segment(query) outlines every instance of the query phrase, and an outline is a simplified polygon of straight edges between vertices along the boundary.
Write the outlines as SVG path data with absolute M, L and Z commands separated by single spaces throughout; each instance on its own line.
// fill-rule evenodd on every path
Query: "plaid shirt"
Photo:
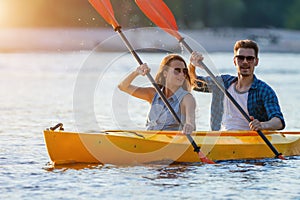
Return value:
M 254 74 L 254 79 L 252 84 L 249 90 L 248 95 L 247 107 L 249 115 L 262 122 L 267 121 L 274 117 L 278 117 L 281 121 L 283 125 L 282 130 L 285 126 L 285 122 L 278 101 L 276 94 L 272 88 L 264 82 L 256 78 Z M 224 109 L 223 106 L 224 94 L 213 81 L 210 77 L 197 76 L 197 84 L 198 88 L 194 88 L 195 91 L 206 92 L 212 93 L 211 113 L 211 117 L 210 121 L 211 129 L 216 131 L 220 130 L 223 113 Z M 215 77 L 225 88 L 227 90 L 231 84 L 237 81 L 237 77 L 229 75 L 223 75 Z

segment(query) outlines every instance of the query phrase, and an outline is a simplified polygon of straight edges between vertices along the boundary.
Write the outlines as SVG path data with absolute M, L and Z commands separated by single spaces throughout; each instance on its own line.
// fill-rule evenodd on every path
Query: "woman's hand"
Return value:
M 183 134 L 191 134 L 194 130 L 195 129 L 193 125 L 188 123 L 187 123 L 185 124 L 184 125 L 182 131 Z
M 200 63 L 202 62 L 204 58 L 202 54 L 196 51 L 192 52 L 190 59 L 190 63 L 195 66 L 200 67 L 202 67 Z
M 137 66 L 136 73 L 138 73 L 140 75 L 144 76 L 145 75 L 150 72 L 150 69 L 146 63 L 141 64 L 138 68 Z

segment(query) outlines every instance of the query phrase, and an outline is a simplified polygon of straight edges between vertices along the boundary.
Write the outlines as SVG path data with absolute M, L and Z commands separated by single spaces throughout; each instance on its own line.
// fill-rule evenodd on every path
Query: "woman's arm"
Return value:
M 132 72 L 123 80 L 119 83 L 118 88 L 122 91 L 127 93 L 133 96 L 147 101 L 150 103 L 151 103 L 153 98 L 155 94 L 155 89 L 152 87 L 139 87 L 131 84 L 136 77 L 140 75 L 146 75 L 149 71 L 150 73 L 150 68 L 146 65 L 148 64 L 141 64 L 136 70 Z
M 191 134 L 192 132 L 192 131 L 196 130 L 195 117 L 196 102 L 192 94 L 187 94 L 183 99 L 181 103 L 181 108 L 182 106 L 183 112 L 181 113 L 185 114 L 186 118 L 186 122 L 184 125 L 182 132 L 185 134 Z

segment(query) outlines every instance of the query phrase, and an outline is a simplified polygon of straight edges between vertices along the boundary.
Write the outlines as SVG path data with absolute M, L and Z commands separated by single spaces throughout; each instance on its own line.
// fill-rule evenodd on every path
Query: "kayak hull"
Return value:
M 44 137 L 49 156 L 54 165 L 77 163 L 96 163 L 107 164 L 126 165 L 150 163 L 195 162 L 201 162 L 186 136 L 176 131 L 125 131 L 117 130 L 105 131 L 97 133 L 81 133 L 60 131 L 44 130 Z M 222 160 L 262 159 L 263 158 L 274 158 L 274 154 L 257 133 L 252 131 L 230 131 L 222 132 L 204 131 L 194 132 L 192 136 L 196 143 L 204 154 L 210 159 L 215 161 Z M 264 132 L 267 138 L 274 146 L 277 150 L 285 156 L 291 156 L 300 155 L 300 132 Z

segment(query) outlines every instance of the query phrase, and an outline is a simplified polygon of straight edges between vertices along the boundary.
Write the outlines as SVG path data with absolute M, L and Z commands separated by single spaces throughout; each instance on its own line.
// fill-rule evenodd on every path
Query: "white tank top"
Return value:
M 223 103 L 224 108 L 224 112 L 222 117 L 221 128 L 222 131 L 227 130 L 250 130 L 249 123 L 241 113 L 236 107 L 229 99 L 226 95 L 225 95 Z M 236 83 L 233 83 L 228 89 L 228 91 L 237 102 L 248 115 L 247 103 L 248 95 L 248 91 L 243 93 L 239 92 L 235 89 Z

